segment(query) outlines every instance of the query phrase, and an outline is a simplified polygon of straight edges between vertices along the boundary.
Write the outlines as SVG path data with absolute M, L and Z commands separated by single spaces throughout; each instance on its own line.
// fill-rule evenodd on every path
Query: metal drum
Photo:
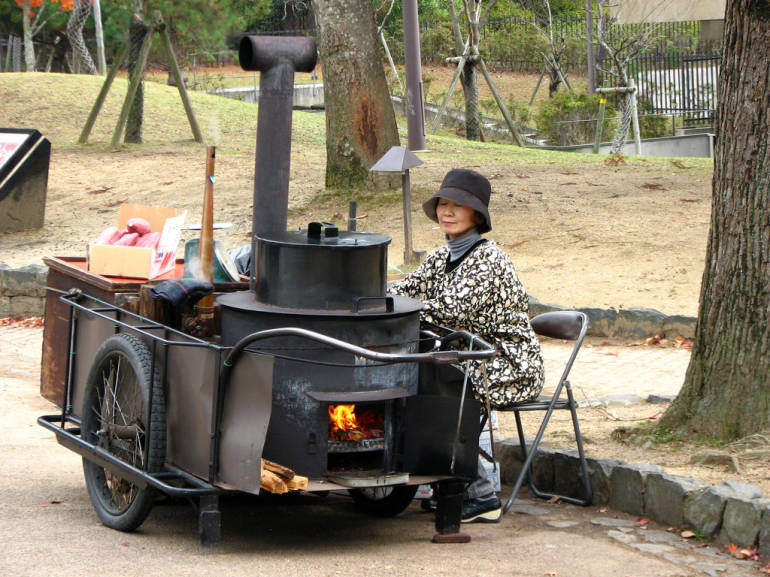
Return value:
M 311 223 L 308 231 L 272 233 L 257 237 L 255 251 L 256 290 L 221 295 L 216 301 L 221 305 L 221 330 L 223 345 L 231 346 L 252 332 L 285 327 L 296 327 L 310 330 L 357 345 L 387 353 L 418 353 L 420 301 L 386 294 L 387 246 L 391 239 L 384 235 L 359 232 L 339 232 L 328 225 L 321 234 L 316 223 Z M 363 398 L 368 402 L 385 402 L 416 395 L 419 370 L 415 364 L 380 364 L 358 358 L 347 352 L 294 336 L 259 341 L 248 348 L 274 355 L 273 406 L 264 452 L 265 458 L 278 461 L 304 475 L 320 478 L 326 472 L 327 452 L 328 405 L 338 403 L 350 403 Z

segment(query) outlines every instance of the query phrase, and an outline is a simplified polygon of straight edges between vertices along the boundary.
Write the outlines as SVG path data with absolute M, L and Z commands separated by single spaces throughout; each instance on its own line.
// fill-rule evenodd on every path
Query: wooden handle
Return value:
M 214 180 L 215 146 L 208 146 L 206 153 L 206 172 L 199 247 L 199 257 L 201 280 L 208 282 L 213 284 L 213 255 L 214 251 L 213 234 L 213 196 Z M 213 306 L 213 295 L 208 295 L 199 301 L 199 306 Z

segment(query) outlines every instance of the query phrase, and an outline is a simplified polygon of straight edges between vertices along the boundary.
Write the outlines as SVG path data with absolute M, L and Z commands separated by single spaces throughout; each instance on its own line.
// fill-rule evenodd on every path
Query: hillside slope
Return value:
M 705 159 L 625 158 L 620 164 L 607 164 L 607 157 L 524 149 L 502 144 L 479 143 L 428 135 L 426 152 L 417 152 L 425 164 L 412 170 L 414 248 L 431 250 L 443 242 L 435 225 L 423 216 L 419 204 L 436 189 L 447 169 L 458 166 L 472 167 L 490 176 L 493 186 L 492 210 L 494 230 L 487 236 L 505 245 L 530 293 L 543 302 L 572 306 L 656 308 L 667 314 L 696 314 L 710 210 L 711 160 Z M 193 141 L 176 88 L 148 82 L 146 88 L 144 144 L 108 149 L 125 90 L 125 80 L 117 79 L 87 146 L 77 146 L 77 138 L 103 81 L 93 76 L 0 73 L 0 127 L 38 128 L 53 144 L 44 229 L 0 236 L 0 262 L 15 266 L 41 262 L 43 256 L 83 256 L 88 242 L 114 221 L 120 202 L 169 205 L 188 211 L 188 222 L 199 221 L 205 171 L 205 147 Z M 294 113 L 289 226 L 304 227 L 309 220 L 328 220 L 345 227 L 350 199 L 358 201 L 359 229 L 388 233 L 393 239 L 388 259 L 397 267 L 403 262 L 403 235 L 400 190 L 377 194 L 367 190 L 344 193 L 324 192 L 325 147 L 323 114 Z M 233 228 L 216 234 L 228 249 L 250 241 L 257 107 L 203 93 L 190 96 L 207 144 L 217 144 L 215 200 L 215 220 L 233 222 Z

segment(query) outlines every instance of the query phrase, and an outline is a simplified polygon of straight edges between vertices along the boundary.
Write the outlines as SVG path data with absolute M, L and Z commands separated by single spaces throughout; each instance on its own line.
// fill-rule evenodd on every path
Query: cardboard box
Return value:
M 151 279 L 173 270 L 186 212 L 178 214 L 175 208 L 127 204 L 120 205 L 117 228 L 126 229 L 127 221 L 132 218 L 141 217 L 149 222 L 152 232 L 161 232 L 161 237 L 157 248 L 88 244 L 88 270 L 96 274 L 128 278 Z

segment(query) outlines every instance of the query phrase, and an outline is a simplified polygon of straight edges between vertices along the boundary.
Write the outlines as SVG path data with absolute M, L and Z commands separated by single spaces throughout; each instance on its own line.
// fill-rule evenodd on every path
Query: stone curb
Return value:
M 578 308 L 589 317 L 588 335 L 609 338 L 638 339 L 659 335 L 667 335 L 672 338 L 678 336 L 694 338 L 696 318 L 677 315 L 669 317 L 654 309 L 631 308 L 618 310 L 612 309 Z M 46 288 L 47 267 L 43 265 L 28 265 L 18 268 L 12 268 L 5 264 L 0 263 L 0 317 L 39 316 L 44 315 L 44 303 Z M 546 312 L 570 309 L 556 305 L 544 304 L 531 296 L 530 301 L 530 316 Z
M 694 530 L 697 535 L 726 544 L 734 544 L 743 548 L 758 547 L 758 553 L 764 558 L 770 555 L 770 499 L 764 498 L 758 486 L 734 481 L 726 481 L 714 486 L 686 477 L 668 474 L 658 465 L 631 464 L 615 459 L 599 459 L 587 458 L 593 491 L 593 506 L 608 506 L 614 510 L 646 518 L 670 527 Z M 533 478 L 539 490 L 577 498 L 585 497 L 579 470 L 579 458 L 576 451 L 542 446 L 533 460 Z M 506 439 L 495 443 L 495 454 L 500 463 L 501 482 L 510 485 L 515 483 L 523 462 L 518 439 Z

